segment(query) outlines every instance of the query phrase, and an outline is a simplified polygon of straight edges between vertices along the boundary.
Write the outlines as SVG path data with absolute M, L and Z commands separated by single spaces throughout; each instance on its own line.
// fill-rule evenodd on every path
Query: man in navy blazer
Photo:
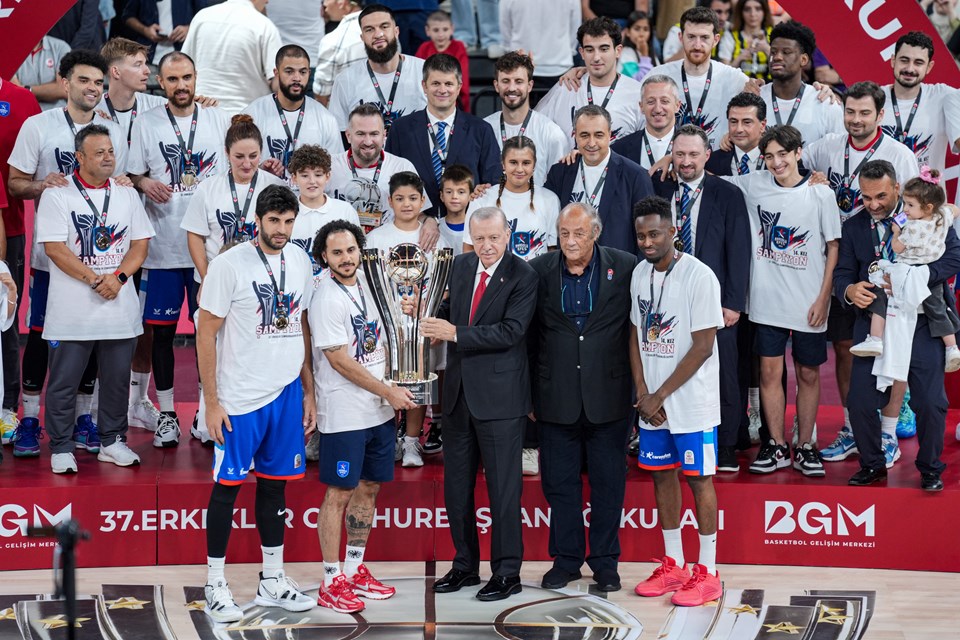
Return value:
M 577 111 L 574 119 L 575 137 L 579 158 L 572 164 L 558 163 L 548 171 L 545 187 L 557 195 L 562 206 L 572 202 L 586 202 L 598 210 L 603 228 L 597 244 L 622 250 L 636 255 L 638 251 L 632 219 L 632 204 L 654 193 L 648 173 L 634 162 L 610 151 L 610 114 L 600 105 L 587 105 Z
M 881 243 L 878 229 L 888 235 L 893 215 L 899 207 L 899 187 L 894 166 L 884 159 L 866 162 L 860 171 L 860 187 L 863 199 L 863 209 L 851 217 L 843 224 L 837 265 L 833 274 L 834 296 L 846 307 L 856 309 L 853 339 L 856 344 L 869 334 L 870 316 L 866 308 L 875 297 L 868 279 L 868 269 L 877 258 L 877 246 Z M 907 383 L 911 393 L 910 406 L 915 410 L 919 445 L 916 466 L 921 474 L 921 488 L 928 491 L 943 490 L 941 474 L 946 465 L 941 460 L 948 403 L 944 388 L 944 350 L 942 340 L 931 336 L 926 316 L 922 313 L 917 316 Z M 890 406 L 891 391 L 879 392 L 876 387 L 876 378 L 872 373 L 874 357 L 854 357 L 848 401 L 850 420 L 860 459 L 861 469 L 849 479 L 848 485 L 863 486 L 885 479 L 887 475 L 879 411 L 896 417 L 900 403 L 894 398 L 895 406 Z M 930 286 L 940 285 L 960 270 L 960 241 L 952 228 L 947 233 L 945 252 L 938 260 L 928 265 Z
M 708 172 L 719 176 L 742 175 L 766 169 L 759 147 L 759 141 L 766 127 L 767 108 L 762 98 L 755 94 L 744 92 L 733 97 L 729 102 L 726 110 L 730 150 L 719 149 L 712 151 L 705 167 Z
M 683 244 L 682 250 L 693 255 L 712 269 L 720 284 L 725 327 L 716 333 L 720 362 L 721 404 L 721 423 L 718 432 L 718 470 L 736 471 L 738 467 L 735 450 L 741 418 L 741 407 L 738 370 L 737 324 L 745 307 L 750 271 L 751 242 L 745 201 L 739 189 L 722 179 L 705 173 L 705 166 L 710 154 L 708 138 L 700 127 L 688 124 L 677 129 L 672 148 L 672 162 L 679 179 L 662 181 L 656 174 L 653 183 L 658 195 L 672 202 L 678 226 L 678 245 Z M 684 238 L 681 229 L 686 224 L 690 225 L 690 237 Z
M 424 61 L 422 82 L 428 104 L 425 110 L 416 111 L 393 122 L 384 150 L 413 162 L 433 206 L 424 213 L 434 218 L 444 217 L 445 210 L 440 200 L 440 177 L 445 167 L 455 164 L 465 165 L 473 171 L 475 184 L 497 184 L 502 173 L 499 144 L 491 127 L 484 121 L 457 108 L 457 101 L 462 83 L 462 74 L 459 62 L 452 55 L 436 54 Z

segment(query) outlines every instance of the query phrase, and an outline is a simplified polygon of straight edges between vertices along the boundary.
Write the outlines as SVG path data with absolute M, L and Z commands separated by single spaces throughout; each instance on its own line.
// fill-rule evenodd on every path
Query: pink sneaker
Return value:
M 659 562 L 660 566 L 655 569 L 650 577 L 636 586 L 635 593 L 640 596 L 651 597 L 661 596 L 669 592 L 678 591 L 687 583 L 690 578 L 686 563 L 682 568 L 677 566 L 673 558 L 665 556 L 661 559 L 651 559 L 655 562 Z
M 671 601 L 676 606 L 700 606 L 720 598 L 723 593 L 723 587 L 718 574 L 712 576 L 702 564 L 694 564 L 692 576 L 681 589 L 674 594 Z
M 384 600 L 393 596 L 396 592 L 396 588 L 384 584 L 375 578 L 362 563 L 358 568 L 357 572 L 349 581 L 349 586 L 356 595 L 366 598 L 376 600 Z
M 358 612 L 364 609 L 365 605 L 353 591 L 345 575 L 341 574 L 335 577 L 329 587 L 321 584 L 318 593 L 318 605 L 329 608 L 340 613 L 345 613 L 349 614 Z

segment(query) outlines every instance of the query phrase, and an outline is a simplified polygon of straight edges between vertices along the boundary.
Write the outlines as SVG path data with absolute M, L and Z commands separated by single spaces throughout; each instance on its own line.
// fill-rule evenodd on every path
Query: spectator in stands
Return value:
M 927 12 L 933 26 L 945 43 L 949 42 L 954 34 L 960 26 L 960 18 L 956 13 L 957 0 L 933 0 L 933 2 L 927 6 Z
M 19 84 L 33 93 L 43 110 L 55 108 L 63 108 L 66 104 L 66 91 L 61 82 L 57 72 L 61 60 L 70 50 L 70 46 L 64 41 L 45 35 L 23 62 L 16 72 L 15 78 Z
M 508 51 L 502 45 L 499 20 L 498 0 L 451 0 L 451 8 L 453 20 L 456 27 L 455 37 L 466 44 L 470 49 L 485 49 L 489 58 L 494 59 L 499 57 Z M 541 27 L 550 20 L 541 19 L 535 22 Z M 541 16 L 553 15 L 551 9 L 549 14 L 545 13 Z
M 830 63 L 820 49 L 816 49 L 813 56 L 813 79 L 823 85 L 828 85 L 837 93 L 841 96 L 846 93 L 846 86 L 838 73 Z
M 427 40 L 425 30 L 428 16 L 439 9 L 439 4 L 437 0 L 382 0 L 384 4 L 392 9 L 399 32 L 399 40 L 402 51 L 415 52 L 421 44 Z M 365 4 L 372 4 L 369 0 Z
M 661 62 L 670 62 L 684 58 L 681 37 L 681 30 L 678 18 L 671 27 L 662 41 Z M 730 27 L 729 22 L 732 11 L 732 5 L 731 0 L 699 0 L 697 6 L 705 7 L 715 12 L 719 20 L 720 24 L 721 39 L 728 31 Z M 712 59 L 719 60 L 718 53 L 719 46 L 715 46 L 712 52 Z
M 323 11 L 327 20 L 339 23 L 335 29 L 322 37 L 319 46 L 313 83 L 313 94 L 325 106 L 329 106 L 334 80 L 345 67 L 351 63 L 366 58 L 366 53 L 361 36 L 359 21 L 361 8 L 359 0 L 324 0 Z
M 457 59 L 461 67 L 463 81 L 458 102 L 458 107 L 468 113 L 470 112 L 469 67 L 469 59 L 466 47 L 462 41 L 453 38 L 454 26 L 449 14 L 443 11 L 436 11 L 429 15 L 425 29 L 430 39 L 419 46 L 415 56 L 424 60 L 437 53 L 446 53 Z
M 124 8 L 121 16 L 127 27 L 137 34 L 137 41 L 151 48 L 147 58 L 155 63 L 164 55 L 174 50 L 180 50 L 187 36 L 192 19 L 197 12 L 208 4 L 205 0 L 129 0 Z
M 325 32 L 325 27 L 322 11 L 323 0 L 271 0 L 267 6 L 267 15 L 279 30 L 281 38 L 281 42 L 285 45 L 298 45 L 307 52 L 317 52 Z M 312 96 L 312 79 L 315 67 L 311 67 L 311 74 L 310 81 L 306 83 L 304 88 L 306 95 Z
M 99 5 L 99 0 L 78 0 L 49 31 L 47 35 L 67 42 L 71 49 L 78 49 L 99 50 L 105 40 Z
M 660 64 L 653 50 L 652 33 L 652 28 L 649 16 L 645 11 L 635 11 L 628 16 L 627 25 L 624 31 L 623 49 L 619 62 L 619 72 L 639 81 L 655 66 Z
M 749 77 L 769 80 L 769 68 L 768 62 L 770 54 L 769 40 L 772 23 L 770 8 L 767 0 L 741 0 L 734 9 L 733 29 L 724 33 L 719 46 L 719 57 L 721 61 L 741 70 Z
M 500 0 L 500 28 L 503 45 L 507 51 L 527 51 L 535 62 L 534 74 L 539 90 L 531 96 L 531 106 L 536 106 L 538 99 L 558 82 L 560 77 L 573 63 L 573 54 L 577 46 L 577 31 L 582 22 L 580 0 Z M 550 20 L 542 20 L 543 15 L 550 15 Z
M 276 89 L 274 74 L 275 57 L 282 44 L 278 29 L 262 12 L 269 0 L 227 0 L 222 4 L 211 6 L 198 12 L 191 24 L 182 51 L 195 60 L 197 75 L 197 93 L 218 98 L 222 109 L 230 115 L 237 113 L 254 100 Z

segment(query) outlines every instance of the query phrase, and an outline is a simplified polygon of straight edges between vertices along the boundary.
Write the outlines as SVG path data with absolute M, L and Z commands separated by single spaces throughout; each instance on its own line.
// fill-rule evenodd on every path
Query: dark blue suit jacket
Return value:
M 635 163 L 611 151 L 606 178 L 603 187 L 599 205 L 599 213 L 603 226 L 598 244 L 618 249 L 637 255 L 638 251 L 633 220 L 633 205 L 640 200 L 654 194 L 653 187 L 647 171 Z M 579 162 L 568 165 L 561 162 L 554 165 L 549 171 L 544 186 L 558 196 L 562 208 L 571 202 L 571 193 L 582 193 L 583 187 L 580 179 Z
M 699 198 L 700 206 L 697 220 L 694 256 L 712 269 L 721 286 L 721 307 L 740 312 L 745 309 L 746 297 L 749 287 L 751 248 L 749 221 L 743 194 L 738 187 L 715 176 L 707 174 L 704 178 L 703 189 Z M 657 173 L 653 182 L 658 195 L 672 201 L 678 187 L 676 181 L 669 180 L 661 182 Z
M 729 176 L 733 175 L 732 164 L 734 157 L 734 152 L 720 149 L 712 152 L 705 166 L 705 170 L 710 173 L 717 176 Z
M 616 140 L 610 144 L 610 150 L 634 162 L 642 167 L 642 159 L 647 154 L 643 142 L 643 135 L 644 129 L 641 129 Z
M 497 184 L 502 174 L 499 145 L 492 128 L 483 120 L 458 109 L 454 121 L 454 133 L 448 140 L 448 152 L 446 166 L 462 164 L 471 169 L 476 184 Z M 423 213 L 436 217 L 445 215 L 445 209 L 440 200 L 440 190 L 434 174 L 429 133 L 427 128 L 428 120 L 426 110 L 419 110 L 397 120 L 392 124 L 384 151 L 406 158 L 413 164 L 424 183 L 426 194 L 430 199 L 433 207 Z

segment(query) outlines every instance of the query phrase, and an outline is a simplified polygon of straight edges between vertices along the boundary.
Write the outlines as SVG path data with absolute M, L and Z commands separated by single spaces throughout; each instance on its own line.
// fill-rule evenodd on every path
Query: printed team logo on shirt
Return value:
M 757 259 L 766 259 L 781 265 L 793 268 L 803 268 L 807 267 L 808 257 L 805 248 L 810 234 L 810 230 L 803 230 L 798 226 L 779 225 L 782 212 L 772 212 L 764 210 L 758 205 L 757 212 L 761 227 L 762 246 L 757 250 Z
M 913 151 L 919 161 L 926 157 L 932 138 L 932 134 L 925 137 L 922 134 L 918 135 L 903 135 L 903 132 L 893 125 L 884 125 L 880 128 L 885 134 L 899 141 Z
M 286 334 L 299 335 L 301 331 L 299 316 L 301 297 L 297 292 L 286 292 L 276 301 L 272 283 L 259 283 L 253 280 L 252 287 L 255 295 L 259 301 L 259 305 L 257 311 L 260 316 L 260 323 L 257 328 L 257 337 L 268 336 L 276 334 Z M 288 322 L 287 326 L 282 329 L 275 327 L 276 312 L 278 308 L 285 309 Z
M 79 245 L 80 251 L 79 259 L 86 265 L 93 267 L 106 267 L 119 265 L 123 258 L 122 252 L 111 250 L 124 238 L 128 227 L 118 230 L 118 224 L 101 227 L 97 226 L 97 219 L 91 214 L 79 214 L 71 211 L 71 218 L 77 234 L 75 244 Z M 102 250 L 97 245 L 98 235 L 105 238 L 110 242 Z
M 319 264 L 317 264 L 312 254 L 312 248 L 313 238 L 299 238 L 295 239 L 291 239 L 290 243 L 303 249 L 304 251 L 310 259 L 313 271 L 313 275 L 317 276 L 321 273 L 322 269 Z
M 290 141 L 286 137 L 280 138 L 274 138 L 268 135 L 266 137 L 266 148 L 268 153 L 271 158 L 281 161 L 284 167 L 287 168 L 293 151 Z
M 640 347 L 642 352 L 657 357 L 673 358 L 675 351 L 675 342 L 672 331 L 677 321 L 676 315 L 666 318 L 663 312 L 654 313 L 651 301 L 638 295 L 637 304 L 639 312 L 643 317 L 643 322 Z
M 216 219 L 222 233 L 222 242 L 225 244 L 234 240 L 245 241 L 253 238 L 256 234 L 256 229 L 254 221 L 247 223 L 240 220 L 235 211 L 227 209 L 217 209 L 215 213 Z
M 545 233 L 538 230 L 524 231 L 517 231 L 518 219 L 514 218 L 509 221 L 511 232 L 511 240 L 510 245 L 512 254 L 525 259 L 531 258 L 537 255 L 544 243 Z
M 79 167 L 74 152 L 55 148 L 53 152 L 55 161 L 59 172 L 65 175 L 69 175 L 75 172 Z
M 352 345 L 354 352 L 353 358 L 360 364 L 370 364 L 385 359 L 385 352 L 380 338 L 381 332 L 378 320 L 368 321 L 361 315 L 353 315 L 351 319 L 353 334 L 353 341 Z
M 179 144 L 171 144 L 159 142 L 160 151 L 167 165 L 167 170 L 170 180 L 170 185 L 176 193 L 195 189 L 196 185 L 184 185 L 182 180 L 187 164 Z M 208 175 L 217 162 L 217 156 L 216 151 L 208 155 L 205 150 L 191 154 L 191 160 L 190 165 L 198 172 L 195 180 L 199 180 Z
M 709 136 L 713 133 L 717 126 L 718 122 L 718 118 L 711 118 L 710 114 L 705 113 L 701 113 L 699 117 L 691 113 L 688 109 L 686 105 L 683 105 L 676 115 L 676 126 L 679 127 L 685 124 L 693 124 L 701 128 Z

